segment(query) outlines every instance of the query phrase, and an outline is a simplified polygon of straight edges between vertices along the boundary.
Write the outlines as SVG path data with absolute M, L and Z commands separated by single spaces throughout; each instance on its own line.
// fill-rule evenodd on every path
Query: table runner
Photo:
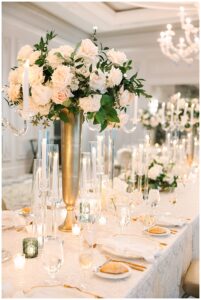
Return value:
M 141 272 L 133 270 L 130 277 L 122 280 L 115 281 L 99 278 L 91 273 L 88 283 L 89 290 L 105 298 L 124 298 L 128 297 L 137 298 L 173 298 L 180 297 L 182 293 L 181 285 L 182 279 L 193 257 L 198 257 L 198 239 L 199 235 L 198 230 L 199 226 L 198 211 L 199 206 L 198 201 L 199 191 L 198 182 L 189 181 L 182 191 L 179 195 L 179 199 L 176 204 L 170 204 L 173 194 L 169 193 L 165 194 L 161 194 L 161 200 L 157 210 L 161 212 L 169 212 L 180 217 L 189 218 L 188 224 L 181 228 L 177 228 L 178 232 L 174 235 L 168 237 L 154 238 L 155 240 L 162 241 L 168 244 L 161 255 L 152 265 L 143 261 L 143 264 L 147 266 L 146 272 Z M 15 271 L 12 260 L 2 264 L 3 286 L 9 283 L 13 289 L 4 289 L 3 293 L 3 297 L 11 296 L 15 298 L 16 292 L 25 288 L 41 284 L 47 276 L 46 272 L 41 264 L 40 257 L 34 259 L 26 260 L 26 265 L 24 270 L 20 271 Z M 80 269 L 78 261 L 79 238 L 73 236 L 69 233 L 64 233 L 58 232 L 64 241 L 64 264 L 58 274 L 58 278 L 64 282 L 78 286 L 80 282 Z M 29 235 L 28 233 L 8 230 L 3 232 L 3 248 L 9 250 L 13 255 L 18 252 L 21 252 L 21 248 L 22 238 Z M 126 228 L 126 232 L 138 235 L 143 235 L 138 222 L 133 222 Z M 98 233 L 105 234 L 117 230 L 111 222 L 105 226 L 98 225 L 96 229 Z M 64 297 L 68 297 L 70 291 L 65 288 Z M 138 213 L 143 212 L 143 205 L 138 211 Z

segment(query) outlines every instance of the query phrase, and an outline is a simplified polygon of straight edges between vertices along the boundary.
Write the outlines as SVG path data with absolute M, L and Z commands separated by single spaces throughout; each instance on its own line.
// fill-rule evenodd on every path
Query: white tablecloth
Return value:
M 123 298 L 127 297 L 138 298 L 176 298 L 181 296 L 182 291 L 181 287 L 182 283 L 182 278 L 186 271 L 193 257 L 198 257 L 199 221 L 198 214 L 199 206 L 198 199 L 199 191 L 198 182 L 190 181 L 179 195 L 179 201 L 175 204 L 171 204 L 170 201 L 173 196 L 171 193 L 161 195 L 161 201 L 159 205 L 158 211 L 163 212 L 172 212 L 175 216 L 189 218 L 188 224 L 181 228 L 177 228 L 178 232 L 174 235 L 166 237 L 152 238 L 169 244 L 163 250 L 161 256 L 157 258 L 155 262 L 151 264 L 141 261 L 147 268 L 146 272 L 141 272 L 133 270 L 131 276 L 125 279 L 116 281 L 99 278 L 92 273 L 89 275 L 88 286 L 88 290 L 93 292 L 105 298 Z M 19 297 L 19 292 L 30 287 L 43 284 L 47 275 L 41 263 L 40 254 L 38 258 L 32 259 L 27 259 L 24 270 L 20 270 L 16 271 L 12 260 L 2 263 L 3 287 L 3 297 Z M 71 233 L 64 233 L 58 232 L 64 241 L 64 253 L 65 251 L 64 263 L 58 275 L 62 282 L 78 286 L 80 282 L 80 269 L 78 261 L 79 238 L 71 235 Z M 22 250 L 22 239 L 30 234 L 23 232 L 17 232 L 13 230 L 8 230 L 3 232 L 3 248 L 9 250 L 13 255 Z M 120 229 L 114 224 L 110 223 L 104 226 L 97 225 L 96 232 L 96 237 L 100 236 L 107 236 L 109 232 L 116 232 Z M 127 227 L 126 232 L 138 235 L 143 235 L 142 230 L 142 226 L 139 222 L 134 222 Z M 58 293 L 58 297 L 80 297 L 80 293 L 74 290 L 72 295 L 72 290 L 68 289 L 64 289 L 63 294 Z M 94 257 L 98 256 L 98 250 L 94 248 Z M 142 207 L 136 210 L 136 214 L 143 210 Z M 39 292 L 40 296 L 45 298 L 45 294 Z M 51 294 L 54 298 L 56 293 Z M 85 293 L 82 297 L 86 297 Z

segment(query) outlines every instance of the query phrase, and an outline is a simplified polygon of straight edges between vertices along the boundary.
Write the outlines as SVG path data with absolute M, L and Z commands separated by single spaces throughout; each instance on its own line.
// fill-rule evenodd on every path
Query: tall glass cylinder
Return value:
M 57 144 L 48 144 L 47 147 L 48 167 L 48 202 L 50 203 L 51 207 L 51 220 L 50 231 L 50 235 L 55 236 L 56 236 L 57 231 L 56 216 L 56 205 L 59 201 L 59 148 Z

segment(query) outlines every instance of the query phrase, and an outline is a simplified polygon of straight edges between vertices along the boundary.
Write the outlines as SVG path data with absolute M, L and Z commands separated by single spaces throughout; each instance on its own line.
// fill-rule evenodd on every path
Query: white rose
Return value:
M 19 84 L 11 84 L 7 89 L 7 93 L 9 100 L 11 100 L 13 102 L 18 101 L 20 97 L 20 89 L 21 85 Z
M 163 170 L 162 166 L 156 164 L 148 170 L 148 178 L 153 179 L 151 180 L 155 180 L 162 172 L 162 168 Z
M 37 114 L 39 113 L 44 116 L 48 115 L 48 114 L 50 110 L 51 103 L 47 103 L 46 105 L 38 105 L 32 100 L 34 99 L 30 97 L 30 109 L 31 109 L 33 113 Z
M 36 65 L 34 65 L 29 68 L 29 82 L 31 86 L 36 85 L 43 83 L 44 79 L 43 72 L 43 68 Z
M 34 51 L 34 53 L 33 51 L 29 57 L 29 63 L 30 65 L 34 65 L 36 61 L 37 60 L 38 60 L 41 54 L 41 52 L 39 51 Z
M 23 71 L 23 67 L 19 67 L 14 70 L 11 70 L 9 73 L 8 80 L 10 84 L 21 84 L 22 82 Z
M 64 101 L 68 100 L 71 95 L 72 97 L 72 95 L 69 89 L 60 90 L 54 89 L 53 92 L 52 97 L 52 101 L 57 104 L 62 104 Z
M 157 118 L 157 117 L 152 116 L 150 119 L 150 125 L 151 127 L 155 127 L 158 126 L 159 122 Z
M 46 59 L 48 62 L 48 63 L 53 69 L 58 67 L 58 66 L 62 64 L 63 60 L 60 56 L 59 58 L 58 56 L 59 55 L 55 54 L 59 52 L 59 48 L 55 48 L 49 51 Z
M 79 105 L 84 112 L 84 113 L 91 112 L 97 112 L 100 108 L 101 104 L 100 102 L 102 95 L 94 94 L 96 95 L 91 95 L 87 97 L 81 98 L 80 97 L 79 104 Z
M 81 44 L 77 51 L 76 56 L 85 58 L 86 59 L 92 60 L 96 58 L 95 57 L 98 55 L 98 47 L 94 45 L 94 43 L 89 39 L 85 39 L 83 40 L 82 40 Z
M 122 72 L 118 69 L 114 67 L 112 67 L 108 76 L 107 81 L 107 86 L 111 88 L 115 86 L 119 85 L 122 79 Z
M 102 93 L 104 93 L 106 90 L 106 77 L 104 73 L 100 70 L 97 70 L 98 74 L 97 74 L 94 72 L 90 74 L 90 83 L 89 81 L 90 87 L 94 90 L 98 90 Z
M 17 60 L 22 61 L 26 61 L 28 58 L 29 60 L 29 58 L 33 51 L 33 49 L 30 45 L 26 45 L 22 47 L 19 51 L 17 55 Z
M 71 83 L 73 75 L 71 72 L 71 71 L 70 67 L 62 65 L 60 66 L 58 66 L 53 73 L 52 78 L 52 83 L 54 88 L 62 89 L 66 88 L 66 87 L 71 85 Z
M 174 175 L 170 174 L 169 174 L 165 176 L 164 180 L 170 184 L 172 184 L 174 181 Z
M 67 45 L 62 45 L 64 46 L 60 46 L 58 50 L 60 50 L 57 52 L 61 53 L 61 54 L 66 60 L 70 57 L 74 50 L 73 48 Z
M 127 58 L 124 52 L 116 51 L 113 49 L 111 49 L 107 51 L 107 56 L 110 61 L 114 64 L 119 65 L 123 65 L 123 63 L 127 61 Z
M 32 98 L 33 102 L 37 105 L 41 105 L 43 106 L 47 104 L 50 100 L 52 96 L 52 89 L 50 87 L 42 85 L 34 85 L 36 86 L 32 86 L 31 93 L 32 91 Z
M 123 88 L 121 88 L 119 96 L 119 100 L 120 106 L 124 106 L 123 107 L 131 104 L 134 100 L 135 95 L 132 93 L 131 93 L 127 90 L 123 90 Z
M 85 66 L 80 67 L 82 68 L 76 69 L 76 73 L 79 74 L 83 75 L 84 77 L 88 77 L 90 75 L 89 68 L 90 65 L 83 65 Z

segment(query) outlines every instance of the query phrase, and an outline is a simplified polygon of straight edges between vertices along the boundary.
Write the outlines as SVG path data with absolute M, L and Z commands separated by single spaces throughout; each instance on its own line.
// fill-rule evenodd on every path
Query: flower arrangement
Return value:
M 40 41 L 32 47 L 28 45 L 23 46 L 19 51 L 17 57 L 18 65 L 11 70 L 9 74 L 9 84 L 6 88 L 8 104 L 17 106 L 21 110 L 23 105 L 23 75 L 25 62 L 29 60 L 29 106 L 34 115 L 31 120 L 34 125 L 42 124 L 44 127 L 48 126 L 50 121 L 61 120 L 68 123 L 67 117 L 63 110 L 65 109 L 75 114 L 83 112 L 86 120 L 91 121 L 95 124 L 100 124 L 101 132 L 108 126 L 114 126 L 120 122 L 122 113 L 126 113 L 127 106 L 131 105 L 135 95 L 142 95 L 149 99 L 150 97 L 143 88 L 143 83 L 144 79 L 138 78 L 137 72 L 129 78 L 127 72 L 132 70 L 132 61 L 127 59 L 125 53 L 105 47 L 98 43 L 95 30 L 91 39 L 85 39 L 78 43 L 75 48 L 65 45 L 49 50 L 49 43 L 56 35 L 52 31 L 47 33 L 45 38 L 41 37 Z
M 150 163 L 149 162 L 147 177 L 148 175 L 148 181 L 147 181 L 144 173 L 142 176 L 142 189 L 144 189 L 145 185 L 148 184 L 148 188 L 151 189 L 151 188 L 158 189 L 161 191 L 171 191 L 175 188 L 177 187 L 177 182 L 179 177 L 178 174 L 178 170 L 175 164 L 174 163 L 170 163 L 167 161 L 167 157 L 161 158 L 163 157 L 154 157 Z M 120 175 L 121 179 L 126 181 L 128 185 L 128 190 L 132 192 L 133 186 L 133 182 L 131 182 L 130 172 L 125 173 L 127 174 Z M 134 186 L 137 187 L 138 179 L 139 177 L 137 173 L 135 175 L 136 177 Z
M 164 117 L 162 116 L 163 112 L 162 105 L 159 105 L 159 109 L 158 109 L 157 113 L 153 114 L 148 110 L 140 110 L 140 119 L 143 126 L 150 130 L 160 126 L 163 128 L 162 123 L 164 119 L 165 121 L 164 127 L 168 128 L 171 122 L 178 123 L 183 130 L 186 131 L 190 130 L 192 125 L 194 129 L 199 127 L 199 100 L 196 98 L 182 98 L 180 93 L 177 93 L 170 97 L 167 103 L 165 112 Z

